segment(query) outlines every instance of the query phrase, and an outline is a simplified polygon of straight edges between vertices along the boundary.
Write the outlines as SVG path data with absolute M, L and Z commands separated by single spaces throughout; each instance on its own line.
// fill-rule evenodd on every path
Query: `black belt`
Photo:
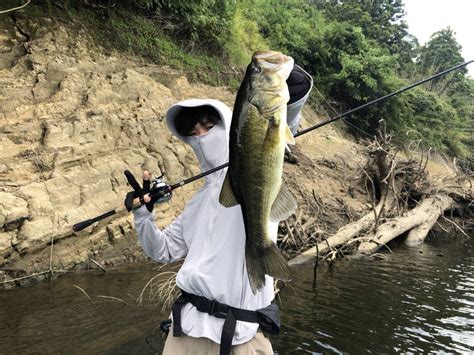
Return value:
M 198 311 L 206 313 L 215 317 L 225 319 L 221 336 L 220 351 L 220 355 L 226 355 L 230 354 L 233 336 L 235 332 L 236 324 L 236 320 L 241 321 L 254 323 L 258 323 L 263 330 L 268 332 L 272 335 L 278 335 L 280 327 L 280 321 L 278 311 L 278 306 L 274 303 L 265 308 L 253 311 L 232 307 L 222 303 L 182 291 L 182 293 L 175 302 L 172 307 L 173 321 L 173 336 L 178 337 L 182 335 L 181 320 L 181 309 L 185 304 L 190 303 L 194 305 Z

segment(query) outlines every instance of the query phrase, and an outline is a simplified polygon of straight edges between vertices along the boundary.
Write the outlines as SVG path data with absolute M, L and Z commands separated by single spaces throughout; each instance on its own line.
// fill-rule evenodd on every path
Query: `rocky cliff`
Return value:
M 189 84 L 182 73 L 116 54 L 106 53 L 92 44 L 84 33 L 76 33 L 71 29 L 61 25 L 50 32 L 43 24 L 36 24 L 16 18 L 8 20 L 0 33 L 0 265 L 6 278 L 39 272 L 48 268 L 69 269 L 86 266 L 92 256 L 104 265 L 143 258 L 134 236 L 130 216 L 123 214 L 77 234 L 70 227 L 75 223 L 121 206 L 125 193 L 130 190 L 123 176 L 123 170 L 129 169 L 140 176 L 141 169 L 148 169 L 155 174 L 164 174 L 171 183 L 199 172 L 194 156 L 188 148 L 170 135 L 163 120 L 167 107 L 178 100 L 188 97 L 214 97 L 232 105 L 234 95 L 228 89 Z M 156 214 L 160 224 L 165 226 L 182 208 L 189 195 L 199 184 L 181 188 L 170 204 L 159 206 Z

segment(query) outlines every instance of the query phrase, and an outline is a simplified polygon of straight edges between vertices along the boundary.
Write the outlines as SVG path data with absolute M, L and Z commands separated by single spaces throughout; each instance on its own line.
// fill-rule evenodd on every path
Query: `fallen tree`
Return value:
M 369 158 L 366 165 L 360 169 L 364 176 L 367 190 L 371 195 L 373 202 L 371 211 L 358 219 L 347 224 L 338 229 L 336 233 L 317 241 L 315 245 L 290 260 L 289 265 L 296 265 L 316 258 L 317 262 L 327 259 L 333 260 L 340 254 L 369 255 L 379 250 L 392 240 L 401 236 L 405 237 L 405 243 L 409 245 L 418 245 L 423 242 L 431 229 L 445 213 L 457 211 L 458 216 L 471 209 L 473 204 L 472 187 L 469 182 L 467 188 L 459 181 L 454 181 L 441 187 L 432 185 L 427 178 L 426 167 L 430 157 L 430 151 L 422 152 L 418 159 L 403 157 L 399 151 L 392 148 L 391 137 L 381 130 L 375 141 L 367 145 L 367 154 Z M 465 234 L 461 227 L 451 222 L 459 230 Z
M 440 216 L 452 205 L 453 201 L 449 196 L 443 195 L 437 195 L 432 197 L 426 198 L 415 208 L 398 217 L 389 219 L 377 229 L 376 233 L 372 233 L 368 236 L 363 238 L 358 248 L 359 253 L 370 254 L 376 251 L 390 241 L 408 231 L 409 231 L 406 241 L 411 245 L 417 245 L 423 242 L 429 232 Z

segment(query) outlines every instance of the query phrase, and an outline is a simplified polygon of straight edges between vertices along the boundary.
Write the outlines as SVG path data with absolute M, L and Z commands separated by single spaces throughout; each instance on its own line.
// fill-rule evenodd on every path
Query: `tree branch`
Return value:
M 2 14 L 18 10 L 23 8 L 27 6 L 31 1 L 32 0 L 28 0 L 27 3 L 24 4 L 18 7 L 13 8 L 5 10 L 1 10 L 0 13 L 1 14 Z

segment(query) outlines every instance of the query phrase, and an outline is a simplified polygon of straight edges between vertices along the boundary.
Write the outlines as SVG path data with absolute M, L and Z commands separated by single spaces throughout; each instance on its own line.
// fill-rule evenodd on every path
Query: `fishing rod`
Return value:
M 172 185 L 167 185 L 163 180 L 163 176 L 153 179 L 150 184 L 150 193 L 149 191 L 150 198 L 156 198 L 158 203 L 164 202 L 170 199 L 172 191 L 189 183 L 211 174 L 228 166 L 228 163 L 226 163 L 184 180 Z M 88 219 L 73 225 L 73 230 L 77 232 L 99 221 L 119 213 L 127 211 L 127 210 L 124 206 L 123 208 L 115 209 L 90 219 Z M 137 191 L 141 189 L 138 183 L 132 174 L 127 169 L 125 173 L 127 180 L 132 187 Z M 139 198 L 134 198 L 132 208 L 137 208 L 143 205 Z
M 429 77 L 419 81 L 386 95 L 373 100 L 362 105 L 314 125 L 299 132 L 294 135 L 295 138 L 347 116 L 373 105 L 386 100 L 394 96 L 402 93 L 422 84 L 447 74 L 448 73 L 471 64 L 474 60 L 460 64 Z M 150 198 L 156 198 L 158 203 L 170 200 L 172 191 L 185 185 L 229 166 L 228 162 L 187 179 L 181 181 L 172 185 L 168 185 L 163 181 L 162 176 L 151 181 Z M 101 220 L 109 217 L 115 214 L 128 210 L 124 207 L 117 210 L 112 210 L 91 219 L 88 219 L 73 225 L 73 230 L 77 232 Z M 129 183 L 132 187 L 140 189 L 138 183 L 130 172 L 126 170 L 125 174 Z M 133 202 L 133 208 L 137 208 L 144 204 L 142 199 L 136 198 Z
M 461 68 L 471 64 L 474 60 L 471 60 L 448 69 L 432 76 L 419 81 L 386 95 L 371 101 L 362 105 L 331 118 L 301 131 L 294 135 L 295 138 L 302 135 L 321 127 L 325 125 L 333 122 L 343 117 L 348 116 L 363 109 L 382 101 L 386 100 L 394 96 L 402 93 L 422 84 L 442 76 L 450 72 Z

